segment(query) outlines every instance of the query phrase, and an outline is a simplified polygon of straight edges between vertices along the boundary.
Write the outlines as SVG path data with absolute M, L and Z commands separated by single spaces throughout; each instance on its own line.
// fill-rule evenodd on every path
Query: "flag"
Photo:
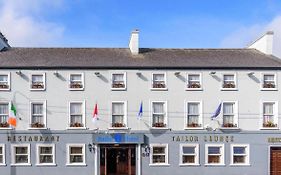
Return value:
M 138 119 L 142 119 L 141 118 L 143 114 L 143 103 L 141 102 L 138 114 Z
M 16 119 L 16 114 L 17 112 L 15 106 L 14 107 L 13 103 L 11 103 L 11 108 L 10 106 L 9 114 L 8 123 L 14 127 L 16 127 L 17 122 Z
M 211 117 L 212 120 L 217 117 L 220 113 L 221 111 L 221 107 L 222 103 L 221 102 L 215 112 Z
M 95 105 L 93 113 L 92 120 L 94 123 L 97 119 L 98 121 L 98 107 L 96 103 Z

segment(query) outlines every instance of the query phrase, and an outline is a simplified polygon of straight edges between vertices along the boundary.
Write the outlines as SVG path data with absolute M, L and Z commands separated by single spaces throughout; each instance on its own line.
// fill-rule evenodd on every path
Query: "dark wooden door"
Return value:
M 270 175 L 281 175 L 281 147 L 272 147 L 270 151 Z

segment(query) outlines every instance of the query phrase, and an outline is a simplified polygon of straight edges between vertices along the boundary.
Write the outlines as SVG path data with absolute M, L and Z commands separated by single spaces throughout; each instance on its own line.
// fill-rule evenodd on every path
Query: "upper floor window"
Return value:
M 0 105 L 0 128 L 9 128 L 10 126 L 8 122 L 9 112 L 9 103 L 7 102 L 1 102 Z
M 32 74 L 31 77 L 31 90 L 45 90 L 45 74 L 43 73 L 41 74 Z
M 236 79 L 235 74 L 224 74 L 223 76 L 223 80 L 222 89 L 227 89 L 231 90 L 232 89 L 236 89 L 237 87 L 236 83 Z
M 183 165 L 199 165 L 199 145 L 197 144 L 183 144 L 181 145 L 180 146 L 180 164 Z
M 85 144 L 68 144 L 67 147 L 67 165 L 85 165 Z
M 10 74 L 0 74 L 0 90 L 10 90 Z
M 202 89 L 201 76 L 201 74 L 188 74 L 187 77 L 187 89 L 190 90 L 195 90 Z
M 21 144 L 17 145 L 12 145 L 11 150 L 12 161 L 12 165 L 31 165 L 30 162 L 30 144 Z
M 152 89 L 167 89 L 166 74 L 164 73 L 153 73 L 152 76 Z
M 162 101 L 153 101 L 152 104 L 152 127 L 160 128 L 167 127 L 167 114 L 166 110 L 167 110 L 166 106 L 167 106 L 166 102 Z
M 112 125 L 110 126 L 118 128 L 119 127 L 126 127 L 126 102 L 112 102 Z
M 37 165 L 55 165 L 55 146 L 52 144 L 41 144 L 37 145 Z
M 187 102 L 186 105 L 187 112 L 186 121 L 186 126 L 184 127 L 189 128 L 197 128 L 202 126 L 201 103 L 199 102 Z
M 263 78 L 262 87 L 263 90 L 269 90 L 276 89 L 277 87 L 276 79 L 276 75 L 274 74 L 262 74 Z
M 0 144 L 0 165 L 5 165 L 5 145 L 4 144 Z
M 222 103 L 223 107 L 223 122 L 222 127 L 227 128 L 229 128 L 238 127 L 238 123 L 237 108 L 237 103 L 235 102 L 224 102 Z
M 150 155 L 150 164 L 153 165 L 167 165 L 168 163 L 168 144 L 151 144 L 151 151 L 152 153 Z
M 206 144 L 205 147 L 205 164 L 210 165 L 224 165 L 224 145 L 222 144 Z
M 84 102 L 70 102 L 69 106 L 70 110 L 69 119 L 69 127 L 76 128 L 86 127 L 85 126 L 85 111 Z
M 113 73 L 112 76 L 112 89 L 115 90 L 122 90 L 126 89 L 126 74 L 124 73 Z
M 30 127 L 33 128 L 46 128 L 46 102 L 31 102 L 31 122 Z
M 278 102 L 263 102 L 263 112 L 262 127 L 265 128 L 269 129 L 272 128 L 277 128 L 278 126 L 278 115 L 277 108 L 278 110 L 277 103 Z
M 83 90 L 84 88 L 84 78 L 82 73 L 76 73 L 74 74 L 70 74 L 70 82 L 69 86 L 70 90 Z
M 234 165 L 249 165 L 249 145 L 247 144 L 232 144 L 231 147 L 231 163 L 229 164 Z

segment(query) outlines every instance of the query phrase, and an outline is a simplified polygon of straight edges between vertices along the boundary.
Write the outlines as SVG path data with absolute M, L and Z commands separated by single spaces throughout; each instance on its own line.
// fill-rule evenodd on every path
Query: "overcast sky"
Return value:
M 173 48 L 231 48 L 244 47 L 268 30 L 272 30 L 275 32 L 274 41 L 274 54 L 281 57 L 281 0 L 167 0 L 0 0 L 0 31 L 8 38 L 9 42 L 12 46 L 30 47 L 127 47 L 130 33 L 135 28 L 140 30 L 140 47 Z

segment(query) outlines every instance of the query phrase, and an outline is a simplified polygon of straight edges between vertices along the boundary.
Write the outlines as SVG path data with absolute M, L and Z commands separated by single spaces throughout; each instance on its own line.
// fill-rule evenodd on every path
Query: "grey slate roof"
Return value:
M 36 68 L 40 69 L 47 68 L 51 69 L 54 68 L 86 68 L 101 69 L 105 68 L 120 69 L 151 69 L 162 69 L 160 68 L 170 69 L 184 68 L 191 69 L 204 69 L 208 68 L 221 69 L 239 68 L 243 69 L 252 68 L 260 68 L 281 69 L 281 60 L 271 55 L 264 54 L 254 49 L 144 49 L 140 49 L 140 55 L 132 55 L 128 48 L 11 48 L 6 51 L 0 52 L 0 68 L 4 69 L 7 68 L 23 68 L 31 69 Z

